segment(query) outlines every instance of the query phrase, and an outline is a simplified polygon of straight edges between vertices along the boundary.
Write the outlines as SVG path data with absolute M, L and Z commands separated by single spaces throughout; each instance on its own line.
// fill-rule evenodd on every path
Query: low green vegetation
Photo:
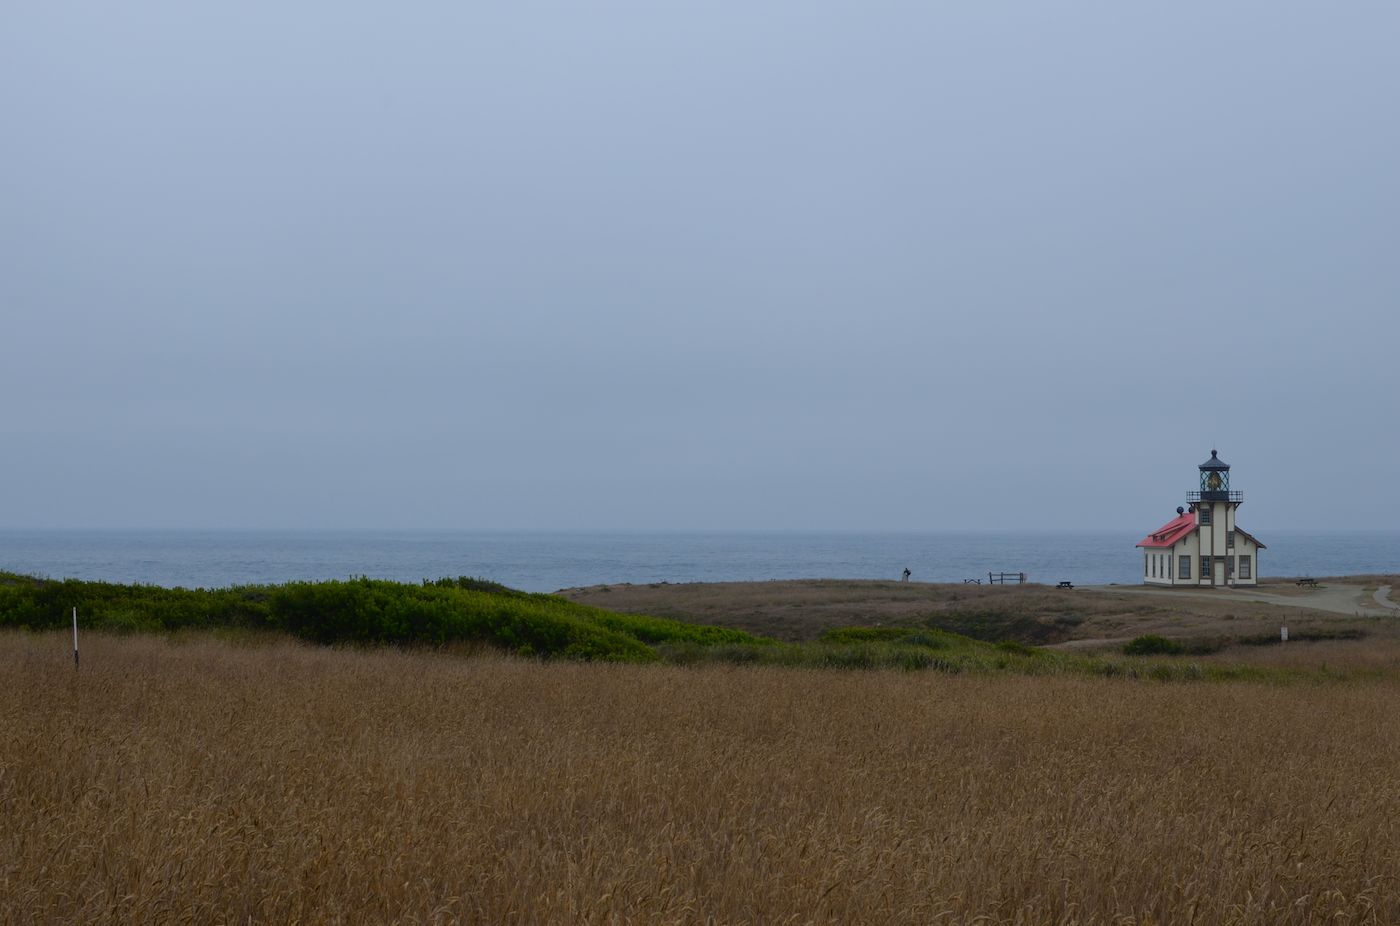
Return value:
M 915 632 L 909 628 L 853 627 L 844 627 L 827 630 L 821 635 L 817 642 L 825 644 L 842 644 L 886 642 L 909 637 Z M 928 639 L 935 639 L 931 635 Z
M 1264 647 L 1279 645 L 1283 642 L 1279 633 L 1198 636 L 1172 639 L 1156 635 L 1143 635 L 1132 640 L 1122 648 L 1125 655 L 1133 656 L 1156 655 L 1180 655 L 1203 656 L 1216 654 L 1235 646 Z M 1294 643 L 1309 643 L 1355 641 L 1365 639 L 1368 635 L 1366 630 L 1354 627 L 1295 629 L 1291 637 Z
M 942 629 L 907 627 L 846 627 L 828 630 L 813 643 L 783 643 L 737 630 L 613 612 L 552 595 L 521 592 L 486 580 L 463 577 L 416 584 L 367 579 L 194 590 L 71 580 L 51 580 L 0 572 L 0 627 L 41 631 L 68 628 L 75 607 L 80 628 L 118 634 L 227 629 L 288 634 L 320 644 L 448 645 L 461 642 L 481 644 L 519 656 L 688 665 L 726 664 L 802 668 L 929 670 L 951 674 L 1069 675 L 1152 680 L 1286 680 L 1301 673 L 1287 669 L 1221 665 L 1149 657 L 1176 656 L 1195 652 L 1161 636 L 1137 637 L 1123 650 L 1128 659 L 1057 652 L 1010 639 L 991 642 Z
M 1260 666 L 1205 664 L 1175 659 L 1122 659 L 1053 651 L 1007 640 L 992 644 L 949 632 L 890 628 L 841 628 L 827 632 L 815 642 L 758 647 L 735 645 L 701 646 L 684 642 L 659 647 L 661 658 L 672 663 L 694 665 L 721 663 L 802 668 L 929 670 L 948 674 L 1100 677 L 1152 681 L 1288 681 L 1301 678 L 1320 679 L 1318 673 Z M 1346 677 L 1341 673 L 1329 673 L 1326 680 L 1338 680 Z
M 1059 613 L 1028 613 L 1018 609 L 1015 605 L 998 608 L 984 605 L 978 608 L 958 609 L 940 609 L 924 620 L 925 625 L 933 629 L 947 631 L 986 642 L 1014 639 L 1033 645 L 1046 645 L 1067 641 L 1084 619 L 1071 608 L 1061 605 Z M 1048 606 L 1042 602 L 1036 602 L 1037 609 L 1045 610 Z
M 1123 651 L 1125 655 L 1133 656 L 1154 655 L 1179 655 L 1185 653 L 1186 649 L 1182 644 L 1159 635 L 1154 635 L 1137 636 L 1124 646 Z
M 67 627 L 76 606 L 80 627 L 119 633 L 224 628 L 279 631 L 319 643 L 375 643 L 440 645 L 460 641 L 479 642 L 523 655 L 642 662 L 657 660 L 659 644 L 770 646 L 773 642 L 739 631 L 611 612 L 550 595 L 522 593 L 488 581 L 466 577 L 414 584 L 367 579 L 194 590 L 71 580 L 54 581 L 0 573 L 0 626 L 51 629 Z

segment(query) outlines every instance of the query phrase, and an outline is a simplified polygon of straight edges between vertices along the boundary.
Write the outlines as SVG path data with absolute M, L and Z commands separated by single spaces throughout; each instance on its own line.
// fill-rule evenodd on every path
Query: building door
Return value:
M 1215 557 L 1213 563 L 1214 567 L 1213 571 L 1214 573 L 1213 584 L 1219 586 L 1225 585 L 1225 563 L 1223 557 Z

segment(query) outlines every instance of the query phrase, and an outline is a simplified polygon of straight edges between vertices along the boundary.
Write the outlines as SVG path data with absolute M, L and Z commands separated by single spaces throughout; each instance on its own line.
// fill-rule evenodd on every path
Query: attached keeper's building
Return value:
M 1235 513 L 1242 501 L 1242 492 L 1229 489 L 1229 465 L 1218 459 L 1217 452 L 1213 449 L 1211 458 L 1200 466 L 1200 491 L 1188 493 L 1189 510 L 1177 507 L 1178 517 L 1154 532 L 1136 546 L 1144 550 L 1144 584 L 1170 586 L 1251 586 L 1257 584 L 1259 571 L 1258 552 L 1266 547 L 1235 524 Z

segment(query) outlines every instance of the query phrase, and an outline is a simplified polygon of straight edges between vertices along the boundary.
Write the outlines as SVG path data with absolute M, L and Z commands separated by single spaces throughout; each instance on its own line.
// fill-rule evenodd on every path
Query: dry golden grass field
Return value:
M 9 632 L 0 634 L 0 915 L 3 923 L 1125 923 L 1400 923 L 1400 680 L 1392 673 L 1279 685 L 1195 683 L 784 669 L 544 663 L 465 653 L 320 648 L 278 640 L 230 642 L 208 635 L 85 638 L 82 671 L 75 674 L 65 635 Z

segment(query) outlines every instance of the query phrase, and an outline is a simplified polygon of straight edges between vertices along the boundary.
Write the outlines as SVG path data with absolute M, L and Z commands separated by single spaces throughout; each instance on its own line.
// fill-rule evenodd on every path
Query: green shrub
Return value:
M 901 654 L 900 666 L 908 671 L 929 670 L 939 671 L 950 674 L 955 674 L 961 671 L 961 666 L 955 662 L 945 660 L 921 650 L 910 650 Z
M 463 577 L 412 584 L 362 578 L 348 581 L 306 582 L 209 590 L 42 579 L 0 573 L 0 626 L 57 629 L 67 627 L 76 606 L 81 627 L 121 633 L 223 628 L 284 631 L 322 644 L 350 643 L 439 644 L 469 640 L 532 656 L 648 662 L 658 658 L 655 646 L 663 643 L 754 647 L 773 646 L 776 641 L 725 628 L 697 626 L 639 615 L 624 615 L 572 602 L 558 596 L 521 592 L 486 580 Z
M 528 597 L 528 593 L 510 588 L 500 583 L 477 577 L 477 578 L 461 576 L 456 579 L 446 578 L 439 579 L 431 584 L 440 587 L 455 587 L 467 590 L 485 592 L 502 595 Z
M 910 636 L 915 632 L 907 628 L 842 627 L 826 630 L 816 641 L 825 644 L 842 644 L 884 642 L 891 641 Z
M 103 613 L 96 621 L 96 628 L 104 632 L 123 635 L 127 634 L 157 632 L 163 629 L 162 625 L 138 610 L 118 609 Z
M 711 626 L 686 624 L 678 621 L 639 615 L 624 614 L 591 608 L 591 619 L 602 626 L 631 635 L 649 644 L 690 642 L 705 645 L 735 644 L 756 645 L 774 645 L 777 641 L 766 637 L 757 637 L 742 631 Z
M 1145 635 L 1135 638 L 1125 645 L 1123 651 L 1125 655 L 1133 656 L 1150 655 L 1177 655 L 1185 653 L 1185 647 L 1174 641 L 1158 635 Z
M 925 631 L 917 631 L 892 641 L 897 645 L 926 647 L 932 649 L 944 649 L 948 647 L 957 639 L 956 635 Z
M 440 644 L 456 640 L 480 640 L 514 652 L 528 646 L 535 656 L 651 662 L 656 652 L 635 636 L 595 619 L 610 612 L 575 604 L 554 596 L 477 591 L 434 583 L 420 586 L 363 578 L 346 582 L 291 583 L 276 588 L 269 603 L 272 621 L 278 628 L 321 643 L 352 642 L 426 643 Z

